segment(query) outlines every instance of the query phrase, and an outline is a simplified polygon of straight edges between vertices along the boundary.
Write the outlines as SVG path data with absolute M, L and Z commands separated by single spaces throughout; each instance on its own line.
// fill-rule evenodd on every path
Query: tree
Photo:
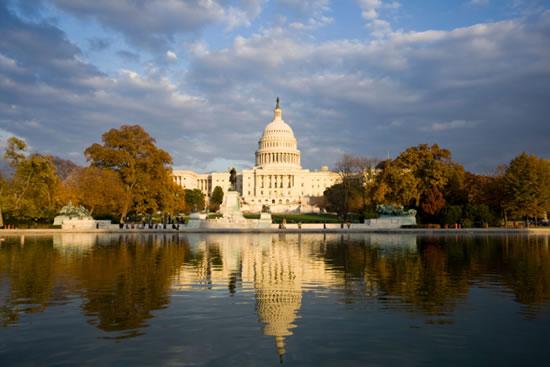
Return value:
M 434 217 L 445 205 L 445 200 L 442 193 L 436 187 L 432 187 L 429 191 L 425 192 L 421 197 L 421 202 L 420 206 L 423 212 L 428 215 Z
M 171 180 L 168 184 L 166 191 L 167 192 L 163 197 L 162 206 L 167 214 L 173 215 L 173 216 L 185 211 L 185 190 L 178 184 Z
M 450 151 L 446 149 L 441 148 L 436 144 L 430 146 L 426 144 L 421 144 L 415 147 L 410 147 L 403 152 L 395 159 L 395 163 L 402 169 L 409 169 L 420 181 L 420 189 L 422 193 L 427 193 L 433 187 L 440 189 L 444 187 L 447 183 L 449 178 L 449 171 L 453 164 Z
M 204 210 L 205 205 L 205 200 L 204 195 L 200 189 L 195 189 L 191 190 L 187 188 L 184 192 L 185 204 L 185 209 L 187 213 Z
M 223 190 L 220 186 L 216 186 L 214 189 L 210 198 L 210 209 L 211 211 L 215 211 L 219 210 L 220 207 L 223 202 L 224 194 Z
M 94 144 L 85 150 L 85 155 L 94 167 L 114 170 L 119 176 L 124 188 L 124 192 L 120 214 L 120 220 L 123 221 L 131 210 L 137 214 L 151 214 L 159 210 L 163 210 L 173 197 L 175 185 L 172 184 L 171 170 L 170 166 L 172 160 L 169 154 L 155 145 L 155 141 L 140 125 L 124 125 L 117 129 L 112 129 L 102 135 L 102 144 Z
M 70 200 L 77 204 L 82 205 L 90 211 L 90 214 L 95 214 L 101 216 L 117 216 L 123 204 L 124 193 L 125 194 L 123 185 L 117 172 L 107 169 L 92 166 L 76 170 L 62 183 L 65 190 L 64 196 L 66 201 Z
M 418 188 L 419 205 L 421 213 L 428 217 L 432 217 L 436 215 L 438 211 L 444 207 L 446 202 L 443 192 L 449 192 L 449 183 L 460 188 L 460 184 L 463 174 L 463 168 L 451 160 L 451 153 L 448 149 L 441 148 L 436 144 L 433 145 L 421 144 L 415 147 L 408 148 L 397 157 L 394 162 L 398 168 L 410 171 L 418 181 L 417 190 Z
M 530 217 L 539 218 L 544 217 L 546 213 L 550 210 L 550 163 L 533 155 L 522 153 L 511 161 L 503 177 L 503 181 L 505 196 L 503 206 L 507 213 L 517 218 L 521 217 L 526 219 Z
M 487 215 L 483 215 L 478 219 L 468 218 L 474 221 L 495 225 L 499 225 L 499 220 L 503 215 L 504 188 L 503 181 L 503 171 L 498 170 L 492 175 L 478 175 L 466 172 L 465 176 L 464 185 L 467 199 L 465 201 L 464 206 L 475 206 L 473 207 L 483 206 L 491 213 Z M 472 212 L 471 210 L 464 210 L 467 215 Z M 481 209 L 482 212 L 486 209 Z
M 338 211 L 344 219 L 352 208 L 351 207 L 357 198 L 358 193 L 361 200 L 360 214 L 363 216 L 368 204 L 372 202 L 370 195 L 372 192 L 372 186 L 374 183 L 374 178 L 376 173 L 375 166 L 379 163 L 380 159 L 344 154 L 336 164 L 336 170 L 340 176 L 340 186 L 328 191 L 329 206 L 338 207 Z
M 25 142 L 15 137 L 11 137 L 8 141 L 4 156 L 14 171 L 12 176 L 6 180 L 0 196 L 4 199 L 2 204 L 6 210 L 6 214 L 23 220 L 38 219 L 44 219 L 52 217 L 55 212 L 56 206 L 56 194 L 60 182 L 51 156 L 36 154 L 30 154 L 26 151 L 27 147 Z
M 336 212 L 340 218 L 345 219 L 347 214 L 351 211 L 361 211 L 362 207 L 362 192 L 361 188 L 355 180 L 348 188 L 342 183 L 335 184 L 324 191 L 324 197 L 326 201 L 326 207 L 328 211 Z
M 446 205 L 441 211 L 441 224 L 450 225 L 451 225 L 459 223 L 462 217 L 462 207 L 458 205 Z
M 419 202 L 418 180 L 409 169 L 402 169 L 394 162 L 389 160 L 379 164 L 379 173 L 376 178 L 375 184 L 373 188 L 373 195 L 374 201 L 378 204 L 384 204 L 408 206 L 415 205 Z

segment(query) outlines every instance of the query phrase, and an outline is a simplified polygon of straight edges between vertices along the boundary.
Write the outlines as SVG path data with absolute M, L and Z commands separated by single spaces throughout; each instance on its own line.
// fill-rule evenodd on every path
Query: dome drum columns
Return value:
M 299 154 L 293 153 L 259 153 L 257 156 L 256 165 L 261 166 L 269 164 L 282 164 L 299 165 L 300 163 L 299 158 Z

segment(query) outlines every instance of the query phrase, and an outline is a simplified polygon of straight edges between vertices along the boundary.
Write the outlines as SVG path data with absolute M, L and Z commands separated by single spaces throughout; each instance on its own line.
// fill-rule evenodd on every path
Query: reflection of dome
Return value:
M 256 152 L 256 165 L 263 168 L 270 167 L 277 167 L 300 168 L 300 152 L 297 148 L 297 142 L 291 127 L 282 120 L 282 111 L 279 104 L 279 100 L 277 97 L 277 104 L 274 111 L 274 119 L 265 128 L 259 143 L 259 148 Z
M 264 334 L 275 337 L 278 354 L 282 357 L 285 353 L 285 337 L 292 335 L 291 329 L 297 327 L 294 323 L 301 305 L 303 275 L 301 270 L 302 260 L 297 246 L 290 246 L 284 243 L 274 243 L 264 255 L 264 260 L 255 274 L 256 300 L 256 306 L 259 318 L 264 324 Z
M 260 319 L 264 324 L 264 334 L 270 336 L 274 336 L 279 356 L 285 355 L 285 342 L 284 337 L 292 335 L 291 329 L 297 327 L 294 323 L 301 305 L 301 288 L 289 284 L 283 285 L 278 289 L 259 289 L 256 294 L 257 311 Z
M 298 326 L 296 322 L 302 305 L 302 296 L 303 288 L 311 284 L 322 284 L 326 286 L 341 284 L 342 279 L 337 273 L 328 271 L 323 258 L 317 255 L 321 252 L 327 236 L 335 241 L 340 235 L 329 235 L 309 236 L 303 241 L 300 235 L 289 235 L 277 238 L 277 235 L 266 234 L 250 235 L 239 235 L 240 240 L 236 241 L 234 236 L 212 234 L 205 237 L 201 235 L 187 235 L 193 254 L 194 261 L 186 263 L 180 270 L 176 280 L 178 289 L 199 289 L 196 285 L 210 289 L 221 287 L 226 288 L 228 283 L 230 292 L 254 290 L 258 317 L 263 326 L 263 334 L 273 337 L 280 359 L 286 354 L 286 342 Z M 214 257 L 211 253 L 221 257 L 221 265 L 213 263 Z M 237 279 L 240 284 L 231 288 L 232 277 Z

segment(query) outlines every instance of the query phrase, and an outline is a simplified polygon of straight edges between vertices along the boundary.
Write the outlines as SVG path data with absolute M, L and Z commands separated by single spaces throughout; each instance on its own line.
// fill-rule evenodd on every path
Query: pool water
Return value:
M 50 236 L 5 236 L 0 245 L 0 366 L 76 366 L 164 365 L 169 366 L 419 366 L 508 366 L 547 365 L 550 353 L 550 236 L 505 235 L 419 236 L 412 234 L 228 234 L 224 235 L 144 234 L 62 234 Z

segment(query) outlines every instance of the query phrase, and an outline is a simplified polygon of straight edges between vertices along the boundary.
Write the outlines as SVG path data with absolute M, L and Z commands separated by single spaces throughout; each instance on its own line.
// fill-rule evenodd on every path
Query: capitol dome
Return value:
M 297 142 L 292 129 L 282 118 L 282 112 L 278 97 L 274 113 L 274 118 L 265 128 L 259 142 L 259 147 L 256 153 L 256 166 L 263 168 L 301 168 L 300 161 L 300 152 L 297 148 Z

